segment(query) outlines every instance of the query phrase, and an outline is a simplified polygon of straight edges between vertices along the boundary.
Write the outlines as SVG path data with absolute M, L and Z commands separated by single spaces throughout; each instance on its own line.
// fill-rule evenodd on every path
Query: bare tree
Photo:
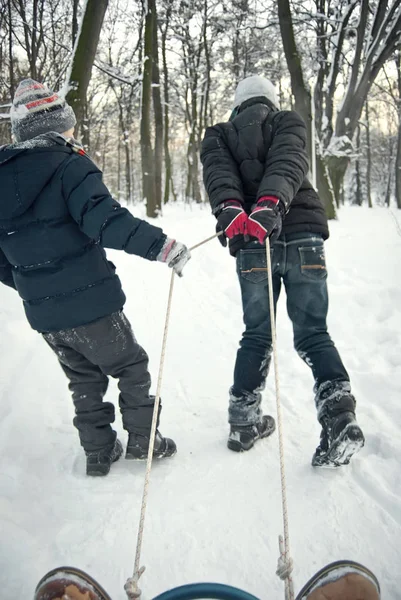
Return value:
M 372 161 L 371 144 L 370 127 L 370 123 L 369 104 L 366 100 L 365 110 L 366 122 L 366 136 L 367 166 L 366 173 L 367 195 L 368 205 L 371 209 L 373 207 L 372 198 L 371 186 L 372 180 Z
M 397 206 L 401 210 L 401 61 L 400 52 L 397 52 L 396 58 L 397 76 L 397 83 L 398 97 L 397 101 L 398 117 L 397 149 L 396 155 L 395 170 L 395 191 Z
M 290 72 L 292 92 L 295 98 L 295 109 L 302 117 L 306 124 L 308 132 L 307 141 L 308 154 L 310 158 L 315 150 L 312 146 L 312 134 L 311 95 L 309 89 L 306 85 L 302 65 L 301 56 L 296 45 L 290 5 L 288 0 L 278 0 L 278 14 L 282 39 L 289 72 Z M 327 216 L 330 218 L 335 218 L 335 211 L 331 187 L 327 172 L 321 155 L 319 152 L 316 157 L 317 177 L 317 188 L 325 206 Z
M 158 213 L 158 208 L 155 201 L 154 160 L 154 155 L 152 146 L 151 127 L 152 76 L 152 54 L 154 46 L 153 37 L 153 30 L 156 25 L 156 11 L 155 0 L 148 0 L 146 8 L 145 19 L 144 44 L 144 54 L 142 84 L 142 101 L 141 124 L 141 145 L 142 167 L 143 193 L 146 202 L 147 210 L 147 216 L 152 217 L 156 217 Z
M 163 77 L 164 107 L 164 151 L 165 171 L 164 204 L 168 202 L 170 197 L 170 189 L 175 201 L 176 199 L 172 169 L 172 164 L 169 145 L 170 139 L 170 110 L 169 106 L 170 96 L 170 89 L 169 72 L 167 58 L 167 37 L 169 29 L 173 5 L 173 0 L 167 0 L 167 4 L 163 21 L 160 26 L 161 30 Z
M 152 88 L 154 116 L 155 139 L 154 146 L 154 156 L 155 196 L 154 201 L 157 211 L 161 211 L 162 201 L 162 181 L 163 159 L 163 110 L 161 98 L 161 92 L 160 75 L 158 53 L 158 34 L 157 21 L 156 4 L 155 7 L 154 24 L 152 33 L 153 37 L 152 42 Z
M 70 71 L 67 82 L 69 89 L 66 98 L 73 108 L 75 112 L 77 120 L 77 128 L 81 135 L 82 140 L 85 146 L 89 148 L 89 130 L 88 123 L 85 123 L 87 114 L 87 93 L 100 35 L 101 29 L 108 4 L 108 0 L 87 0 L 84 13 L 82 17 L 82 22 L 80 34 L 77 38 L 73 54 Z
M 330 172 L 335 194 L 339 195 L 347 166 L 349 162 L 349 149 L 352 145 L 352 140 L 372 85 L 385 64 L 391 57 L 400 43 L 401 27 L 401 0 L 395 0 L 379 0 L 374 3 L 364 0 L 359 1 L 350 0 L 346 3 L 339 27 L 334 51 L 337 58 L 344 50 L 345 31 L 348 25 L 350 15 L 355 9 L 359 10 L 358 20 L 355 26 L 356 38 L 352 50 L 351 55 L 348 59 L 350 66 L 346 80 L 346 90 L 344 98 L 335 117 L 334 133 L 332 137 L 328 136 L 326 153 L 329 159 Z M 339 72 L 338 63 L 334 61 L 331 77 L 328 82 L 331 98 L 333 98 Z M 328 121 L 332 122 L 333 116 L 330 109 L 326 115 Z

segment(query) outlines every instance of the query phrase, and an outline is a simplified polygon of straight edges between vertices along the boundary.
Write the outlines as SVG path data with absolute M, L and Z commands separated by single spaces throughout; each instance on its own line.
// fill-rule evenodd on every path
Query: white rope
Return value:
M 270 251 L 270 241 L 268 237 L 266 239 L 266 252 L 269 294 L 270 314 L 273 356 L 275 380 L 277 419 L 279 442 L 280 466 L 283 520 L 284 532 L 284 539 L 280 535 L 279 542 L 280 556 L 278 562 L 277 575 L 285 581 L 285 600 L 294 600 L 294 588 L 291 574 L 293 566 L 293 562 L 290 556 L 290 551 L 286 486 L 283 438 L 283 431 L 281 407 L 277 352 L 275 319 L 273 286 L 271 256 Z
M 169 325 L 174 284 L 175 274 L 174 269 L 171 275 L 171 279 L 168 299 L 165 322 L 160 361 L 157 385 L 150 436 L 143 493 L 138 533 L 133 576 L 128 578 L 124 588 L 129 600 L 133 600 L 139 598 L 141 593 L 138 583 L 141 576 L 145 570 L 145 566 L 139 567 L 142 544 L 148 492 L 150 473 L 152 465 L 154 445 L 157 427 L 157 421 L 159 409 L 161 389 Z M 220 232 L 210 237 L 195 245 L 188 250 L 192 251 L 222 234 L 224 232 Z
M 139 567 L 146 510 L 150 474 L 153 458 L 153 454 L 159 409 L 162 380 L 166 349 L 171 307 L 174 285 L 175 273 L 173 269 L 171 277 L 165 323 L 162 345 L 157 387 L 152 420 L 145 477 L 139 525 L 133 577 L 128 579 L 124 587 L 128 597 L 131 600 L 140 597 L 141 593 L 138 583 L 140 577 L 144 571 L 145 567 Z

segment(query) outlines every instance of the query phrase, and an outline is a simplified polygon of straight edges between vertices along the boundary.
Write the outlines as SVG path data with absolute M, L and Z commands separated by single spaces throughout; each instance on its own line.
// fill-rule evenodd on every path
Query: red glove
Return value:
M 236 200 L 229 200 L 222 203 L 222 209 L 217 216 L 217 226 L 216 228 L 217 232 L 223 231 L 223 234 L 219 238 L 222 244 L 226 247 L 226 238 L 232 238 L 238 235 L 244 235 L 246 232 L 248 216 L 244 210 L 240 202 Z
M 282 227 L 282 216 L 283 210 L 280 202 L 277 197 L 270 196 L 266 196 L 259 199 L 254 210 L 253 210 L 248 219 L 247 228 L 248 235 L 252 237 L 257 238 L 260 244 L 264 243 L 267 237 L 271 238 L 271 241 L 275 241 L 280 235 Z

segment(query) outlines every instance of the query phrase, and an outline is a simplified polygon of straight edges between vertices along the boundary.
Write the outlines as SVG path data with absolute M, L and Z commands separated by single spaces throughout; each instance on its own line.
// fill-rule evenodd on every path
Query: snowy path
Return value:
M 277 537 L 282 530 L 277 435 L 240 456 L 226 450 L 226 399 L 242 322 L 233 260 L 214 241 L 195 252 L 182 280 L 176 282 L 163 391 L 162 432 L 175 438 L 180 451 L 172 461 L 155 464 L 152 475 L 142 558 L 147 570 L 141 582 L 145 600 L 170 587 L 188 582 L 213 580 L 239 586 L 265 600 L 282 599 L 284 590 L 275 573 L 278 554 Z M 297 590 L 314 571 L 333 559 L 352 558 L 373 569 L 382 583 L 383 599 L 401 599 L 401 397 L 401 237 L 391 214 L 385 209 L 343 208 L 340 221 L 332 224 L 327 249 L 331 305 L 330 330 L 351 375 L 361 423 L 367 438 L 367 446 L 346 470 L 313 471 L 309 463 L 319 435 L 313 402 L 311 374 L 292 349 L 291 328 L 281 299 L 278 322 L 279 365 L 282 385 L 291 545 Z M 12 290 L 0 287 L 1 357 L 0 388 L 0 587 L 2 600 L 31 599 L 36 582 L 48 569 L 67 563 L 90 571 L 116 600 L 124 600 L 123 584 L 132 571 L 145 465 L 120 460 L 106 479 L 88 479 L 84 474 L 84 457 L 71 423 L 73 411 L 64 377 L 53 355 L 38 335 L 31 331 Z M 113 252 L 128 298 L 126 312 L 140 341 L 148 351 L 155 383 L 170 273 L 164 266 Z M 168 233 L 192 244 L 214 233 L 208 209 L 169 208 L 161 222 Z M 274 412 L 272 377 L 265 393 L 265 409 Z M 108 398 L 116 398 L 116 386 L 112 384 Z M 127 439 L 119 421 L 117 426 L 123 440 Z

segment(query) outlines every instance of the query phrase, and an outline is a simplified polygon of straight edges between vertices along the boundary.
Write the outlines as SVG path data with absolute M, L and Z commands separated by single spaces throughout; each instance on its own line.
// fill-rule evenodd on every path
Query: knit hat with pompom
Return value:
M 63 133 L 76 126 L 76 118 L 73 109 L 66 103 L 65 99 L 42 84 L 31 79 L 26 79 L 21 81 L 15 93 L 12 107 L 10 113 L 13 136 L 17 142 L 22 142 L 33 138 L 39 135 L 51 132 Z

